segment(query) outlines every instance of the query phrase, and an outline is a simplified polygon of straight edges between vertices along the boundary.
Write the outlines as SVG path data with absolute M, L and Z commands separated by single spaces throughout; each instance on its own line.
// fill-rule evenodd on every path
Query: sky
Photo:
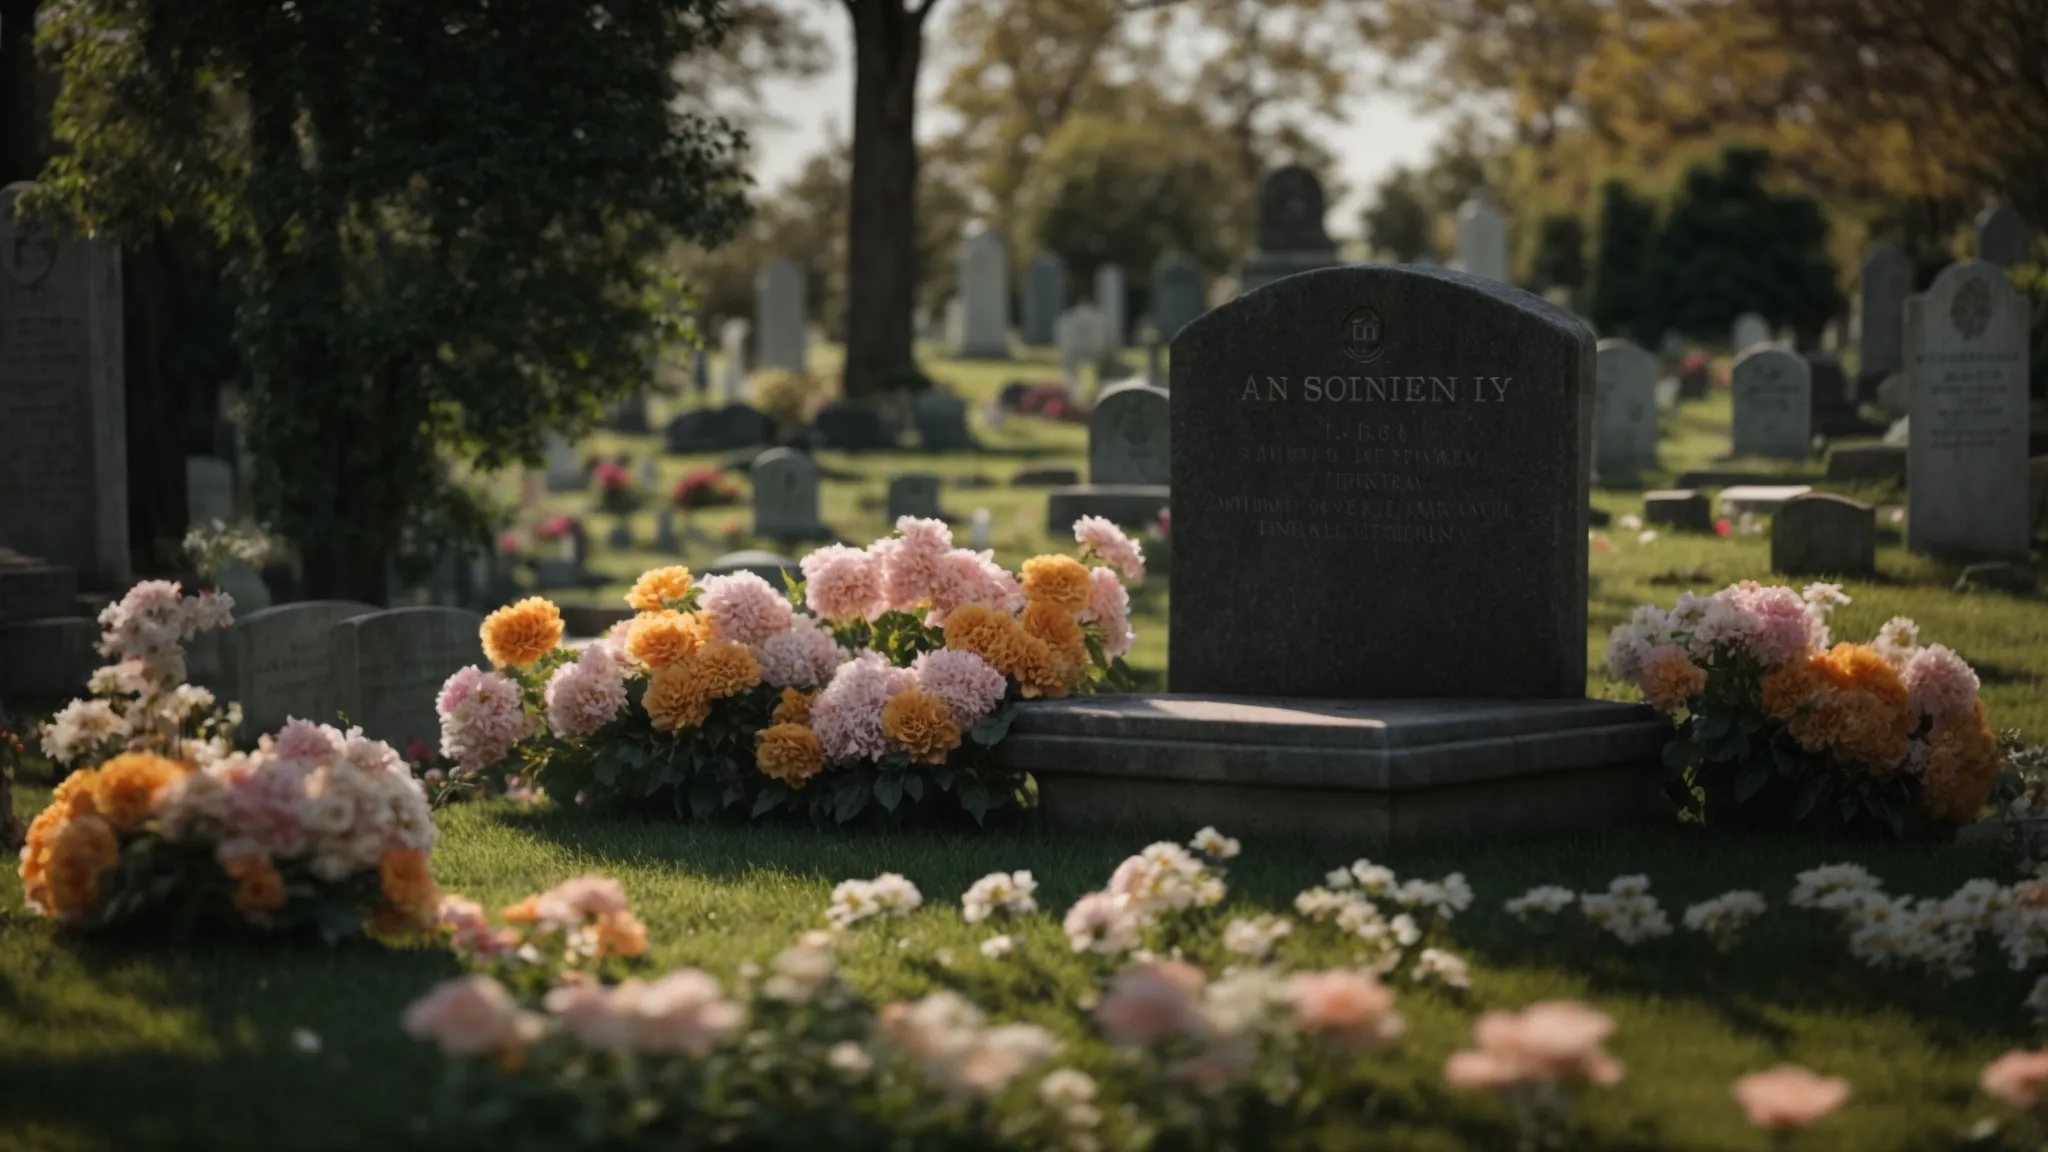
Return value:
M 798 8 L 831 46 L 832 66 L 820 76 L 805 82 L 780 81 L 768 102 L 776 123 L 756 125 L 752 131 L 755 152 L 754 173 L 761 189 L 772 190 L 796 175 L 804 161 L 822 148 L 833 130 L 850 137 L 851 63 L 852 48 L 849 23 L 840 4 L 814 4 Z M 1359 231 L 1358 214 L 1375 186 L 1391 168 L 1424 160 L 1441 131 L 1441 124 L 1397 97 L 1377 92 L 1355 95 L 1346 123 L 1329 125 L 1323 140 L 1340 164 L 1333 176 L 1350 190 L 1348 197 L 1331 205 L 1325 225 L 1333 236 L 1355 235 Z M 935 45 L 929 45 L 919 82 L 926 98 L 919 115 L 920 135 L 943 129 L 945 123 L 935 112 L 936 92 L 943 79 L 943 67 L 933 63 Z M 944 21 L 935 19 L 927 34 L 943 35 Z

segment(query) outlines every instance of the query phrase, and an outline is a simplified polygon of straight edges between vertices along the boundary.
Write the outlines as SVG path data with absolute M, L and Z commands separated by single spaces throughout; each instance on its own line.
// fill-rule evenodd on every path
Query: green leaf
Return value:
M 746 792 L 746 788 L 743 782 L 736 780 L 727 785 L 723 791 L 721 799 L 721 807 L 729 807 L 743 799 Z
M 1727 735 L 1731 727 L 1730 715 L 1717 710 L 1706 713 L 1701 717 L 1700 732 L 1703 741 L 1710 742 L 1720 740 Z
M 692 784 L 689 790 L 689 803 L 692 816 L 699 820 L 705 820 L 714 815 L 720 808 L 721 791 L 717 780 L 707 774 L 699 777 Z
M 990 807 L 989 794 L 979 779 L 963 778 L 960 783 L 958 795 L 963 809 L 980 824 Z
M 1765 760 L 1752 760 L 1742 766 L 1735 783 L 1735 793 L 1738 801 L 1747 801 L 1762 789 L 1769 781 L 1773 773 L 1773 763 Z
M 971 731 L 971 736 L 975 743 L 985 746 L 994 746 L 1006 736 L 1016 715 L 1013 710 L 1003 710 L 981 722 Z
M 1662 751 L 1662 759 L 1665 766 L 1673 776 L 1681 775 L 1697 766 L 1702 761 L 1699 746 L 1688 740 L 1674 739 L 1666 744 Z
M 913 772 L 906 775 L 903 781 L 903 790 L 913 802 L 921 802 L 924 794 L 924 782 L 922 774 Z
M 834 810 L 835 822 L 843 824 L 853 820 L 867 805 L 871 796 L 866 785 L 856 783 L 855 787 L 845 790 L 840 794 Z
M 1822 801 L 1830 789 L 1830 777 L 1824 772 L 1817 771 L 1811 774 L 1801 786 L 1796 812 L 1798 819 L 1805 820 Z
M 949 765 L 943 765 L 934 770 L 931 775 L 934 782 L 941 791 L 951 791 L 954 785 L 956 774 L 954 769 Z
M 893 813 L 901 801 L 904 789 L 903 776 L 891 773 L 882 775 L 875 783 L 873 791 L 876 800 L 885 810 Z
M 592 767 L 592 777 L 598 783 L 610 789 L 617 786 L 619 772 L 625 755 L 625 745 L 613 745 L 598 755 Z
M 790 789 L 778 782 L 774 782 L 764 788 L 756 797 L 750 813 L 750 817 L 759 818 L 782 804 L 791 794 Z

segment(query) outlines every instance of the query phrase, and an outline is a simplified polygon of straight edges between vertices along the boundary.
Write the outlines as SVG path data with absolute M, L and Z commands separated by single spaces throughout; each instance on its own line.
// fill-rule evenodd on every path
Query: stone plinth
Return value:
M 1721 491 L 1719 498 L 1721 508 L 1724 512 L 1735 514 L 1746 512 L 1757 514 L 1773 514 L 1791 500 L 1809 494 L 1812 490 L 1811 485 L 1744 485 L 1728 487 Z
M 1099 516 L 1121 525 L 1134 526 L 1152 524 L 1169 504 L 1170 487 L 1165 485 L 1125 484 L 1086 484 L 1056 488 L 1048 493 L 1048 531 L 1059 537 L 1072 533 L 1074 521 L 1084 516 Z
M 1711 502 L 1705 494 L 1692 489 L 1675 489 L 1646 492 L 1644 499 L 1644 522 L 1655 525 L 1665 525 L 1678 530 L 1701 532 L 1711 532 L 1714 528 Z
M 1833 481 L 1871 482 L 1896 481 L 1906 483 L 1907 476 L 1908 449 L 1903 446 L 1879 444 L 1860 444 L 1837 447 L 1830 451 L 1827 460 L 1826 479 Z
M 1342 701 L 1168 694 L 1103 696 L 1025 705 L 998 751 L 1005 764 L 1034 773 L 1046 819 L 1054 827 L 1153 826 L 1176 829 L 1214 823 L 1241 834 L 1380 842 L 1494 834 L 1624 822 L 1655 813 L 1660 750 L 1671 729 L 1645 706 L 1603 701 L 1370 700 Z

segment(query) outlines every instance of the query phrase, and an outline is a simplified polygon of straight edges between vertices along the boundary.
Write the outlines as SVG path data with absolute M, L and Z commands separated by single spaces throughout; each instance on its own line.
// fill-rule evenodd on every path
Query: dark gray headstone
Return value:
M 902 516 L 934 519 L 943 519 L 940 503 L 941 477 L 927 473 L 912 473 L 893 476 L 889 481 L 886 506 L 888 520 L 892 525 Z
M 1833 481 L 1862 482 L 1906 481 L 1908 449 L 1903 445 L 1858 444 L 1838 446 L 1830 450 L 1827 459 L 1826 479 Z
M 1713 531 L 1712 502 L 1706 494 L 1692 489 L 1670 489 L 1646 492 L 1644 496 L 1644 519 L 1646 523 L 1667 526 L 1677 530 L 1702 532 Z
M 1171 252 L 1161 257 L 1153 271 L 1151 297 L 1151 311 L 1154 324 L 1163 338 L 1170 341 L 1180 329 L 1201 315 L 1206 309 L 1206 292 L 1200 267 L 1191 256 L 1180 252 Z
M 974 443 L 968 428 L 966 403 L 959 398 L 936 390 L 926 390 L 918 394 L 913 401 L 913 417 L 920 445 L 925 451 L 950 451 L 971 449 Z
M 1987 207 L 1976 219 L 1977 241 L 1977 258 L 2005 268 L 2030 262 L 2031 231 L 2026 221 L 2010 203 L 2001 201 Z
M 698 409 L 680 414 L 671 420 L 665 430 L 666 450 L 672 454 L 695 454 L 726 451 L 769 444 L 773 441 L 775 431 L 774 420 L 747 404 L 732 404 L 720 408 Z
M 1241 289 L 1248 292 L 1279 278 L 1339 263 L 1339 255 L 1324 230 L 1325 198 L 1321 184 L 1312 172 L 1297 165 L 1277 170 L 1266 178 L 1260 193 L 1258 249 L 1247 257 L 1239 271 Z
M 1093 484 L 1169 484 L 1171 475 L 1169 421 L 1170 393 L 1139 383 L 1114 386 L 1103 393 L 1091 416 L 1089 427 L 1089 482 Z
M 675 529 L 675 511 L 670 508 L 664 508 L 657 513 L 655 537 L 652 546 L 655 551 L 665 553 L 675 553 L 680 551 L 680 542 Z
M 1068 286 L 1068 272 L 1065 264 L 1056 253 L 1044 252 L 1035 257 L 1025 271 L 1020 298 L 1022 336 L 1025 344 L 1036 347 L 1050 346 L 1053 342 L 1055 319 L 1067 308 Z
M 234 477 L 232 465 L 226 460 L 209 455 L 195 455 L 186 457 L 188 525 L 203 526 L 217 521 L 228 522 L 234 520 Z
M 801 580 L 802 576 L 798 559 L 781 554 L 764 550 L 744 550 L 720 556 L 705 569 L 704 575 L 729 575 L 741 572 L 753 572 L 778 590 L 786 588 L 785 573 L 791 578 Z
M 821 447 L 850 452 L 881 450 L 895 447 L 895 439 L 882 413 L 873 406 L 856 402 L 836 402 L 823 407 L 814 418 L 813 427 Z
M 646 434 L 650 429 L 647 399 L 644 392 L 638 392 L 614 406 L 610 414 L 610 427 L 615 431 L 630 434 Z
M 435 700 L 447 678 L 466 665 L 484 666 L 480 637 L 481 615 L 459 609 L 422 606 L 372 612 L 336 622 L 328 636 L 330 684 L 334 708 L 368 736 L 402 751 L 415 739 L 438 746 L 440 733 Z
M 1912 259 L 1891 243 L 1879 242 L 1870 246 L 1860 272 L 1860 349 L 1859 380 L 1873 386 L 1903 367 L 1903 311 L 1906 299 L 1913 289 L 1914 271 Z
M 1834 494 L 1814 493 L 1789 499 L 1773 516 L 1771 527 L 1771 563 L 1773 572 L 1789 575 L 1867 575 L 1875 571 L 1876 529 L 1875 508 Z
M 2029 348 L 2029 302 L 2014 290 L 2002 267 L 1973 259 L 1949 266 L 1935 280 L 1925 295 L 1924 314 L 1911 365 L 1908 544 L 1916 551 L 1980 557 L 2027 557 L 2030 540 L 2027 503 Z
M 289 717 L 333 724 L 336 704 L 330 682 L 330 630 L 340 621 L 376 610 L 370 604 L 348 601 L 302 601 L 241 614 L 220 637 L 219 681 L 212 686 L 223 700 L 239 701 L 244 711 L 243 733 L 248 737 L 275 732 Z
M 823 538 L 826 534 L 819 521 L 819 473 L 816 464 L 805 454 L 786 448 L 777 448 L 761 453 L 750 468 L 753 490 L 754 535 L 777 541 L 797 541 Z
M 1593 336 L 1570 313 L 1524 291 L 1460 273 L 1411 267 L 1355 266 L 1307 272 L 1244 295 L 1190 326 L 1173 341 L 1171 421 L 1174 573 L 1169 634 L 1171 691 L 1285 696 L 1579 698 L 1586 675 L 1587 507 L 1594 354 Z

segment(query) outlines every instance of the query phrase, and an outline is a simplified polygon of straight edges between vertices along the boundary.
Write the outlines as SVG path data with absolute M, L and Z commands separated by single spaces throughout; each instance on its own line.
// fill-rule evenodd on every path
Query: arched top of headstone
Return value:
M 1268 176 L 1260 191 L 1258 246 L 1262 252 L 1322 251 L 1333 247 L 1324 229 L 1326 206 L 1324 191 L 1317 177 L 1305 167 L 1295 165 L 1279 169 Z
M 2027 222 L 2011 204 L 2001 200 L 1988 205 L 1975 221 L 1977 237 L 1978 258 L 2005 267 L 2029 262 L 2031 242 L 2031 231 Z
M 1869 277 L 1874 269 L 1887 271 L 1902 267 L 1910 274 L 1912 266 L 1911 260 L 1902 249 L 1888 241 L 1879 240 L 1867 245 L 1861 267 L 1863 277 Z
M 750 467 L 750 473 L 757 475 L 767 472 L 794 471 L 815 474 L 818 468 L 809 456 L 792 448 L 776 447 L 764 451 L 755 457 Z
M 23 287 L 34 287 L 54 266 L 58 250 L 58 239 L 55 227 L 45 216 L 21 211 L 19 199 L 36 186 L 31 182 L 15 182 L 0 188 L 0 271 Z
M 1597 353 L 1599 363 L 1603 366 L 1612 365 L 1623 368 L 1638 368 L 1653 380 L 1657 367 L 1655 357 L 1631 339 L 1615 337 L 1598 340 Z
M 1499 211 L 1489 187 L 1483 183 L 1473 188 L 1467 198 L 1461 203 L 1458 214 L 1461 219 L 1468 218 L 1482 211 L 1488 211 L 1497 215 Z
M 2001 267 L 1983 260 L 1972 259 L 1951 264 L 1938 275 L 1923 296 L 1923 324 L 1967 342 L 1977 340 L 2002 320 L 2012 323 L 2023 333 L 2026 329 L 2024 304 Z M 2015 317 L 2007 315 L 2016 310 L 2021 313 Z
M 767 291 L 769 285 L 792 284 L 800 292 L 803 286 L 804 274 L 802 267 L 786 256 L 776 256 L 765 263 L 758 275 L 757 287 L 762 291 Z
M 1029 266 L 1031 270 L 1036 271 L 1042 269 L 1054 270 L 1064 274 L 1065 270 L 1065 262 L 1059 254 L 1048 250 L 1039 252 L 1032 260 Z

